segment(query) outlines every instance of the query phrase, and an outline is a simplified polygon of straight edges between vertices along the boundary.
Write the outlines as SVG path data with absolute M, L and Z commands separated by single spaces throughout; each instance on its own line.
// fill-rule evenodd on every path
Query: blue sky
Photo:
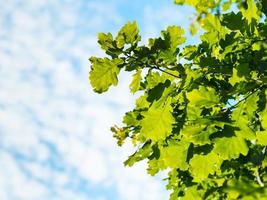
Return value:
M 159 35 L 161 29 L 170 24 L 187 25 L 191 10 L 187 8 L 183 9 L 173 5 L 172 0 L 47 0 L 10 0 L 0 2 L 0 138 L 0 200 L 109 200 L 113 199 L 124 200 L 158 200 L 167 199 L 168 195 L 161 180 L 165 174 L 152 177 L 146 174 L 146 164 L 142 162 L 131 168 L 125 168 L 122 163 L 134 150 L 128 142 L 123 148 L 118 148 L 109 130 L 111 125 L 120 123 L 123 114 L 133 106 L 134 98 L 130 93 L 128 87 L 130 75 L 122 74 L 118 88 L 111 88 L 107 94 L 99 95 L 93 93 L 88 81 L 89 64 L 88 59 L 91 55 L 104 56 L 103 52 L 98 48 L 96 36 L 98 32 L 109 32 L 116 33 L 123 24 L 130 20 L 137 20 L 144 42 L 147 38 Z

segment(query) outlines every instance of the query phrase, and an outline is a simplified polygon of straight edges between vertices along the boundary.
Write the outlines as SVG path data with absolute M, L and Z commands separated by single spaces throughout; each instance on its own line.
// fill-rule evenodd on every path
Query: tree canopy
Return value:
M 175 4 L 182 5 L 187 4 L 194 7 L 196 11 L 195 19 L 189 28 L 193 35 L 201 28 L 200 42 L 195 45 L 185 45 L 186 37 L 183 29 L 175 25 L 170 26 L 163 30 L 159 38 L 150 38 L 147 45 L 140 44 L 141 36 L 136 22 L 130 22 L 123 26 L 115 37 L 110 33 L 99 33 L 98 42 L 107 55 L 106 58 L 90 57 L 91 66 L 89 76 L 90 82 L 95 92 L 100 93 L 106 92 L 110 86 L 116 86 L 118 82 L 118 74 L 123 70 L 133 74 L 129 88 L 133 94 L 138 92 L 139 96 L 136 100 L 135 108 L 126 113 L 123 119 L 124 127 L 113 126 L 111 129 L 119 145 L 123 145 L 125 140 L 130 140 L 137 148 L 136 152 L 123 163 L 128 167 L 139 161 L 146 160 L 148 164 L 147 173 L 153 176 L 162 170 L 168 170 L 167 189 L 172 191 L 170 199 L 196 200 L 201 199 L 267 199 L 267 159 L 266 155 L 267 135 L 267 0 L 230 0 L 226 1 L 216 0 L 175 0 Z

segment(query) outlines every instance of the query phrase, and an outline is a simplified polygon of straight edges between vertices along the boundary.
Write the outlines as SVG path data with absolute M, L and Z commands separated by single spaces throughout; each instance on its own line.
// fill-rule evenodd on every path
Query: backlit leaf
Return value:
M 123 63 L 122 60 L 118 59 L 111 60 L 107 58 L 101 58 L 91 57 L 90 60 L 92 64 L 91 66 L 91 70 L 89 76 L 90 82 L 95 92 L 100 93 L 102 93 L 108 90 L 111 85 L 112 85 L 116 86 L 118 81 L 117 76 L 119 74 L 120 68 L 117 66 Z
M 152 140 L 153 141 L 157 141 L 165 139 L 165 138 L 171 134 L 172 130 L 172 125 L 173 125 L 175 121 L 173 116 L 172 115 L 172 111 L 173 109 L 171 105 L 171 99 L 168 99 L 165 103 L 165 104 L 159 106 L 155 103 L 153 103 L 151 107 L 147 110 L 149 111 L 143 113 L 144 119 L 142 119 L 141 124 L 142 127 L 140 132 L 147 138 Z
M 184 31 L 181 27 L 177 26 L 169 26 L 166 31 L 162 31 L 162 34 L 166 40 L 168 40 L 170 44 L 170 46 L 173 50 L 174 47 L 174 49 L 179 45 L 184 43 L 186 39 L 184 36 Z
M 239 65 L 235 68 L 233 68 L 233 74 L 231 78 L 229 80 L 230 84 L 234 86 L 235 84 L 246 80 L 246 77 L 247 79 L 249 75 L 249 71 L 248 64 L 241 64 Z
M 188 167 L 188 163 L 186 162 L 187 158 L 187 152 L 189 145 L 189 143 L 182 143 L 180 142 L 174 145 L 170 145 L 161 149 L 161 159 L 163 160 L 166 167 L 174 168 L 178 168 L 182 170 L 186 170 Z
M 243 8 L 242 7 L 241 11 L 246 19 L 247 19 L 249 24 L 251 23 L 253 19 L 258 20 L 259 20 L 260 16 L 258 14 L 258 10 L 254 0 L 247 0 L 247 9 Z
M 219 199 L 266 199 L 267 194 L 266 183 L 267 177 L 266 173 L 267 167 L 266 155 L 267 137 L 267 39 L 266 0 L 174 0 L 177 5 L 191 5 L 196 12 L 191 21 L 192 26 L 187 29 L 186 33 L 195 33 L 198 27 L 202 36 L 190 36 L 185 47 L 185 32 L 180 26 L 172 25 L 162 31 L 160 36 L 139 43 L 141 38 L 136 22 L 130 22 L 123 26 L 115 38 L 109 33 L 99 33 L 98 42 L 108 57 L 103 58 L 92 57 L 89 78 L 94 91 L 101 93 L 107 91 L 110 86 L 117 84 L 119 71 L 134 72 L 130 85 L 130 89 L 136 99 L 134 107 L 123 118 L 123 127 L 112 126 L 113 135 L 120 146 L 126 141 L 132 143 L 136 152 L 125 161 L 125 165 L 131 166 L 136 162 L 147 160 L 147 173 L 154 175 L 163 170 L 170 171 L 166 175 L 167 189 L 171 191 L 170 200 L 185 199 L 189 200 L 204 199 L 210 200 Z M 114 95 L 109 101 L 116 101 L 120 96 Z M 182 15 L 187 15 L 188 11 L 181 11 Z
M 214 106 L 214 105 L 219 103 L 220 99 L 219 98 L 216 94 L 215 90 L 214 89 L 210 87 L 206 87 L 200 86 L 199 89 L 195 89 L 190 92 L 187 93 L 187 97 L 190 106 L 204 107 L 208 108 Z
M 266 146 L 267 144 L 267 130 L 263 131 L 259 131 L 256 133 L 257 137 L 256 135 L 257 139 L 257 142 L 258 144 Z
M 139 68 L 133 76 L 133 79 L 130 85 L 131 92 L 134 93 L 139 90 L 142 76 L 141 75 L 141 71 Z
M 181 196 L 181 200 L 202 200 L 203 198 L 203 194 L 202 196 L 201 190 L 197 189 L 197 187 L 196 186 L 192 186 L 192 187 L 187 188 L 185 192 L 185 194 L 182 198 Z
M 218 154 L 219 156 L 225 160 L 235 159 L 239 157 L 241 153 L 243 156 L 247 155 L 249 149 L 244 139 L 240 137 L 236 137 L 234 136 L 232 137 L 225 137 L 216 139 L 214 147 L 214 152 Z
M 190 161 L 190 169 L 192 172 L 193 177 L 195 182 L 201 182 L 207 178 L 211 173 L 211 175 L 213 174 L 219 169 L 221 164 L 221 160 L 218 155 L 212 152 L 206 155 L 195 155 Z
M 125 44 L 133 44 L 139 41 L 140 41 L 139 28 L 138 30 L 137 23 L 135 21 L 133 22 L 129 22 L 122 27 L 117 36 L 116 39 L 117 46 L 120 48 L 124 47 Z

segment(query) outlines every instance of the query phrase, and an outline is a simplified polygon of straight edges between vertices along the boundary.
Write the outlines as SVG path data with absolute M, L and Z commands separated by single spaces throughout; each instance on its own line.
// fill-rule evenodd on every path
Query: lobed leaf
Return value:
M 91 66 L 91 70 L 89 74 L 89 79 L 94 91 L 98 93 L 102 93 L 108 90 L 111 85 L 112 85 L 116 86 L 118 82 L 117 76 L 118 76 L 120 69 L 118 66 L 124 62 L 120 59 L 117 59 L 111 60 L 107 58 L 101 58 L 91 57 L 90 60 L 92 64 Z
M 158 106 L 156 103 L 153 103 L 151 107 L 147 111 L 142 114 L 144 118 L 141 121 L 141 127 L 140 133 L 146 137 L 146 138 L 156 142 L 156 141 L 163 140 L 172 133 L 172 127 L 175 122 L 175 120 L 172 114 L 173 109 L 171 105 L 171 99 L 169 98 L 165 103 Z

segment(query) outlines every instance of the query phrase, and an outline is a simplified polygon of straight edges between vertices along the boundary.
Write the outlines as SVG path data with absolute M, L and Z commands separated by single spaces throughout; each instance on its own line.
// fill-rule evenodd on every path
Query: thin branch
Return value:
M 256 179 L 257 181 L 260 186 L 260 187 L 264 187 L 265 186 L 261 179 L 260 175 L 259 174 L 259 170 L 258 172 L 259 168 L 258 167 L 255 173 L 256 177 Z
M 180 77 L 176 75 L 166 71 L 156 66 L 155 66 L 151 68 L 156 69 L 162 72 L 167 74 L 176 78 L 180 78 Z
M 263 85 L 257 88 L 254 88 L 248 95 L 239 101 L 235 104 L 230 107 L 227 108 L 227 110 L 237 107 L 240 103 L 246 100 L 252 95 L 259 90 L 265 86 L 266 85 Z
M 266 146 L 265 146 L 262 151 L 262 153 L 265 157 L 266 151 Z

